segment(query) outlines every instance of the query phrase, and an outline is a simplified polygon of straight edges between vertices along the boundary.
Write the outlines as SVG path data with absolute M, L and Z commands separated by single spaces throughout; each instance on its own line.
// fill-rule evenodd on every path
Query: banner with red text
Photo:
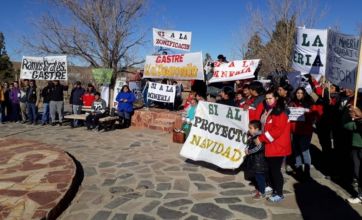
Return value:
M 240 108 L 214 103 L 200 101 L 197 106 L 195 117 L 192 123 L 191 131 L 182 148 L 180 154 L 182 156 L 197 161 L 205 161 L 225 169 L 235 169 L 239 167 L 243 161 L 245 155 L 249 118 L 248 112 Z
M 147 56 L 144 68 L 144 78 L 163 78 L 183 80 L 194 80 L 192 79 L 204 80 L 203 66 L 202 59 L 202 52 L 195 52 L 197 53 L 175 54 L 171 55 L 167 55 Z
M 153 28 L 153 45 L 156 46 L 169 48 L 181 50 L 190 51 L 191 47 L 191 40 L 192 32 L 185 32 L 170 30 L 164 30 Z
M 217 62 L 219 61 L 214 62 L 214 70 L 212 78 L 209 81 L 209 83 L 219 82 L 232 81 L 247 79 L 253 78 L 260 61 L 259 59 L 255 59 L 253 60 L 242 60 L 232 61 L 228 63 Z

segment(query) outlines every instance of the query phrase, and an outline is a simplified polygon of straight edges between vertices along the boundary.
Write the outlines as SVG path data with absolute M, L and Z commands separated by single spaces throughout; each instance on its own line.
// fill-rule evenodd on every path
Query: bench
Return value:
M 100 125 L 107 131 L 108 130 L 114 129 L 114 126 L 119 117 L 117 116 L 105 116 L 107 117 L 100 118 L 99 121 Z M 72 114 L 70 115 L 65 115 L 64 118 L 67 119 L 76 120 L 80 120 L 85 121 L 87 116 L 86 114 Z

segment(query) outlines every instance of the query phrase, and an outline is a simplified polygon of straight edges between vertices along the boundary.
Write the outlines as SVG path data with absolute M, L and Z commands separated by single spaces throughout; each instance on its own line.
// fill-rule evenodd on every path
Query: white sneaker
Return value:
M 358 204 L 362 203 L 362 197 L 356 197 L 354 198 L 350 198 L 346 200 L 351 204 Z
M 273 191 L 273 189 L 269 186 L 268 185 L 265 189 L 265 194 L 271 194 Z

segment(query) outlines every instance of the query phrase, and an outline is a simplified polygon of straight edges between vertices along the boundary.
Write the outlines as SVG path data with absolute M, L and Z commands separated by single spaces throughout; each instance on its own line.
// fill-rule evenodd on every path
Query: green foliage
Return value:
M 9 57 L 7 54 L 5 46 L 5 39 L 3 33 L 0 32 L 0 81 L 11 81 L 15 80 L 14 75 L 15 77 L 15 72 L 13 68 L 12 62 L 11 62 Z

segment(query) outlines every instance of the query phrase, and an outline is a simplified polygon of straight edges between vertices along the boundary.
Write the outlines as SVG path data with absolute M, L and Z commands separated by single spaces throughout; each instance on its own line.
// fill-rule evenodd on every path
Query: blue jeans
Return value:
M 3 122 L 3 113 L 2 115 L 3 110 L 2 107 L 2 103 L 0 103 L 0 123 Z
M 74 114 L 78 114 L 76 115 L 81 114 L 81 112 L 82 106 L 80 105 L 72 105 L 73 113 Z M 72 125 L 77 126 L 79 125 L 78 121 L 79 122 L 78 120 L 74 120 L 74 124 Z
M 299 135 L 293 134 L 292 144 L 295 157 L 295 165 L 297 168 L 300 167 L 304 164 L 311 165 L 311 158 L 309 149 L 312 137 L 308 135 Z
M 118 116 L 125 119 L 131 119 L 131 113 L 129 112 L 121 111 L 123 112 L 118 112 Z
M 255 178 L 257 185 L 257 189 L 261 194 L 265 194 L 265 189 L 266 185 L 265 180 L 265 174 L 260 172 L 256 172 L 255 174 Z
M 36 123 L 36 108 L 35 103 L 27 103 L 28 115 L 30 124 L 31 123 Z
M 45 124 L 49 123 L 49 118 L 50 112 L 49 103 L 43 103 L 43 110 L 42 119 L 42 123 Z

